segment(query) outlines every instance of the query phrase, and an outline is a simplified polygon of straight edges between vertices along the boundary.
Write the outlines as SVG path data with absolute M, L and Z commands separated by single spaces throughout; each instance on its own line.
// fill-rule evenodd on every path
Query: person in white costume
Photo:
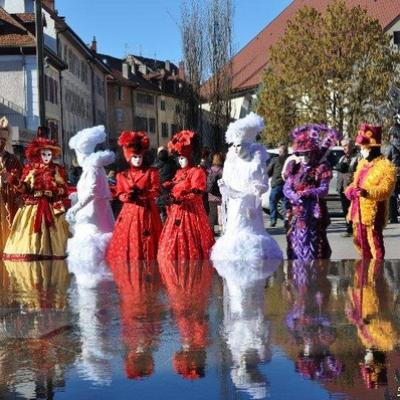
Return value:
M 282 259 L 282 253 L 275 240 L 268 235 L 264 228 L 261 201 L 261 195 L 268 190 L 268 178 L 266 172 L 267 153 L 265 147 L 255 142 L 257 134 L 263 130 L 264 126 L 263 119 L 253 112 L 244 118 L 230 124 L 226 133 L 226 142 L 231 145 L 227 154 L 222 178 L 219 182 L 223 203 L 221 209 L 225 210 L 224 235 L 217 241 L 212 250 L 211 257 L 212 261 L 221 260 L 239 260 Z
M 104 126 L 97 126 L 79 131 L 69 142 L 69 147 L 75 151 L 78 163 L 82 168 L 82 173 L 77 185 L 77 191 L 73 205 L 68 211 L 66 217 L 67 221 L 70 225 L 73 236 L 68 242 L 67 248 L 69 268 L 75 275 L 79 284 L 89 285 L 96 284 L 96 276 L 102 275 L 105 269 L 104 262 L 106 248 L 111 237 L 114 225 L 114 219 L 110 203 L 112 196 L 108 185 L 106 173 L 104 167 L 115 161 L 115 154 L 108 150 L 94 152 L 96 145 L 105 142 L 106 136 Z
M 271 360 L 271 352 L 269 346 L 270 323 L 264 316 L 265 302 L 265 283 L 267 278 L 272 275 L 280 263 L 280 260 L 254 260 L 250 261 L 219 261 L 214 263 L 214 267 L 223 279 L 223 296 L 224 312 L 223 327 L 224 337 L 230 351 L 232 359 L 231 374 L 232 381 L 238 391 L 244 391 L 253 399 L 264 399 L 268 397 L 268 380 L 260 370 L 258 366 Z

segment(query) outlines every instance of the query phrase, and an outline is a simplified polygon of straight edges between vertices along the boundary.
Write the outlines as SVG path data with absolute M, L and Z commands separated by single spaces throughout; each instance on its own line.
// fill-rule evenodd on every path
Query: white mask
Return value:
M 232 146 L 233 151 L 237 156 L 241 158 L 245 158 L 247 157 L 249 153 L 248 151 L 249 145 L 245 143 L 233 143 Z
M 310 158 L 309 156 L 304 154 L 305 155 L 302 155 L 298 156 L 300 163 L 304 164 L 302 165 L 306 165 L 310 162 Z
M 367 159 L 370 153 L 370 149 L 366 148 L 362 148 L 360 151 L 360 153 L 364 159 Z
M 188 160 L 187 158 L 183 156 L 179 156 L 178 161 L 179 164 L 181 168 L 186 168 L 188 165 Z
M 40 152 L 42 160 L 44 164 L 49 164 L 51 162 L 53 155 L 51 150 L 47 149 L 44 149 Z
M 142 165 L 143 161 L 143 155 L 133 155 L 131 159 L 131 164 L 135 167 L 140 167 Z

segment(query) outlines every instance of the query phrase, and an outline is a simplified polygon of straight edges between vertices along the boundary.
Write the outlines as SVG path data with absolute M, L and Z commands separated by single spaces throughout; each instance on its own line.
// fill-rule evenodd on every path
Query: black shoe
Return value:
M 277 223 L 276 221 L 271 221 L 270 223 L 270 227 L 275 227 Z
M 398 224 L 399 223 L 397 219 L 391 219 L 390 222 L 392 224 Z

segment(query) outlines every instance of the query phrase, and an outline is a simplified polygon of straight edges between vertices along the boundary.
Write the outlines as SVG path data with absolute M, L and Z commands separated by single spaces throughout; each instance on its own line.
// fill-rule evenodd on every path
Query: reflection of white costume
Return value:
M 67 220 L 71 225 L 74 236 L 67 242 L 68 262 L 70 270 L 76 275 L 78 283 L 85 284 L 95 284 L 97 276 L 101 275 L 101 269 L 104 265 L 105 251 L 112 234 L 114 222 L 110 201 L 112 197 L 110 192 L 104 167 L 115 161 L 115 154 L 110 151 L 94 151 L 96 145 L 105 141 L 106 135 L 103 125 L 82 130 L 70 139 L 69 146 L 76 152 L 77 160 L 82 169 L 82 174 L 77 185 L 77 195 L 76 202 L 67 213 Z
M 98 310 L 106 305 L 98 303 L 103 299 L 103 303 L 109 301 L 109 292 L 102 295 L 97 293 L 98 289 L 83 287 L 79 285 L 71 298 L 73 299 L 72 305 L 74 311 L 78 316 L 78 325 L 80 330 L 81 350 L 80 356 L 75 362 L 79 375 L 85 380 L 90 381 L 96 385 L 107 385 L 111 384 L 112 376 L 112 362 L 114 345 L 111 340 L 107 340 L 107 335 L 105 331 L 105 324 L 100 319 L 104 319 L 104 315 L 100 315 Z
M 267 191 L 268 187 L 266 169 L 267 154 L 265 149 L 262 145 L 254 143 L 256 136 L 263 128 L 263 122 L 261 118 L 252 112 L 247 117 L 230 124 L 226 133 L 226 141 L 233 144 L 228 152 L 224 167 L 222 180 L 220 187 L 223 198 L 223 207 L 227 207 L 225 233 L 212 248 L 211 260 L 241 260 L 282 259 L 282 253 L 275 241 L 266 233 L 263 222 L 263 213 L 261 205 L 261 194 Z M 242 157 L 235 153 L 235 146 L 241 145 Z
M 267 394 L 267 379 L 258 369 L 258 364 L 270 361 L 271 357 L 268 346 L 269 323 L 264 316 L 264 304 L 265 280 L 277 267 L 280 262 L 262 260 L 250 262 L 244 261 L 232 262 L 226 262 L 220 261 L 213 264 L 224 281 L 224 330 L 225 338 L 231 352 L 232 360 L 231 378 L 237 389 L 248 393 L 252 399 L 264 399 Z

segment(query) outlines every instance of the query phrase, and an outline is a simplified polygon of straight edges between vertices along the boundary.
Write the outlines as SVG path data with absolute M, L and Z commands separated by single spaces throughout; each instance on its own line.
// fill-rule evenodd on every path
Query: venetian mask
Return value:
M 188 165 L 188 160 L 187 158 L 183 156 L 179 156 L 178 158 L 178 162 L 181 168 L 186 168 Z
M 143 155 L 140 154 L 136 155 L 136 154 L 132 156 L 131 160 L 131 164 L 135 167 L 140 167 L 142 165 L 143 161 Z
M 51 161 L 53 157 L 53 154 L 51 150 L 47 149 L 42 149 L 40 153 L 41 154 L 41 158 L 44 164 L 49 164 Z
M 233 152 L 239 157 L 245 159 L 248 155 L 249 154 L 248 147 L 249 147 L 248 144 L 242 143 L 233 143 L 232 146 Z
M 361 148 L 360 152 L 361 156 L 365 159 L 367 159 L 370 153 L 370 149 L 366 147 L 362 147 L 364 148 Z

